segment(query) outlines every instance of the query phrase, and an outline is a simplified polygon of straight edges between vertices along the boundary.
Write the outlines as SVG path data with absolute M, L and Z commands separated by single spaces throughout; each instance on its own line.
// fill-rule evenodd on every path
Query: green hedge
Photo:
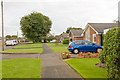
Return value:
M 69 39 L 64 39 L 62 43 L 65 44 L 69 44 Z
M 120 80 L 120 28 L 116 27 L 117 28 L 114 28 L 108 31 L 105 36 L 104 39 L 104 48 L 102 54 L 103 59 L 99 59 L 102 61 L 104 61 L 104 59 L 107 65 L 108 77 L 111 78 L 113 79 L 111 80 L 115 80 L 116 78 Z M 104 54 L 104 58 L 103 56 Z

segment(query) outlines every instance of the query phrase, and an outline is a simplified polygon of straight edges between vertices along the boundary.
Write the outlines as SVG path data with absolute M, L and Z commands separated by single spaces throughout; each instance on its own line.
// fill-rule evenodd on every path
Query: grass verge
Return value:
M 68 44 L 64 44 L 60 43 L 56 44 L 57 43 L 50 43 L 46 44 L 50 47 L 51 47 L 52 51 L 56 53 L 66 52 L 70 52 L 67 50 Z
M 2 77 L 2 60 L 0 60 L 0 80 Z
M 19 59 L 15 59 L 3 60 L 2 63 L 2 78 L 40 78 L 41 76 L 40 77 L 41 67 L 40 65 L 41 61 L 40 59 L 30 58 L 17 58 Z
M 36 43 L 34 44 L 24 44 L 13 47 L 15 48 L 9 49 L 8 49 L 2 52 L 13 53 L 42 53 L 43 52 L 42 45 L 41 43 Z
M 95 58 L 81 58 L 77 59 L 79 58 L 76 58 L 72 59 L 66 60 L 67 64 L 68 64 L 79 73 L 82 77 L 87 79 L 94 78 L 107 78 L 107 70 L 104 68 L 100 68 L 95 65 L 95 64 L 99 62 L 99 59 Z

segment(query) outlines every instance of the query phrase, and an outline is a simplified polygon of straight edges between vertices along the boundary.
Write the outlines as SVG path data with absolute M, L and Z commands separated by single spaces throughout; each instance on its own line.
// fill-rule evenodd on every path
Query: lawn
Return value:
M 48 43 L 47 45 L 51 47 L 52 51 L 56 53 L 67 52 L 68 52 L 67 47 L 68 49 L 68 44 L 64 44 L 60 43 L 56 44 L 57 43 Z
M 95 65 L 95 64 L 99 62 L 99 59 L 95 58 L 73 58 L 75 59 L 70 59 L 65 61 L 74 69 L 84 78 L 90 79 L 91 78 L 107 78 L 107 70 L 104 68 L 100 68 Z
M 2 77 L 2 60 L 0 60 L 0 80 Z
M 40 65 L 41 61 L 40 59 L 30 58 L 17 58 L 19 59 L 15 59 L 3 60 L 2 63 L 2 78 L 40 78 L 41 76 L 40 77 L 41 67 Z
M 40 43 L 31 44 L 33 43 L 29 44 L 25 44 L 19 45 L 12 49 L 8 49 L 3 52 L 7 52 L 10 53 L 8 52 L 13 53 L 42 53 L 43 49 L 42 48 L 42 44 Z

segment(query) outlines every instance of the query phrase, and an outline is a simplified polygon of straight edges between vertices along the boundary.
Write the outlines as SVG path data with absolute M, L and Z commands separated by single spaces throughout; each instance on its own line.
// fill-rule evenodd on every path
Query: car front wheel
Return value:
M 78 54 L 79 52 L 79 50 L 78 49 L 74 49 L 73 52 L 74 54 Z

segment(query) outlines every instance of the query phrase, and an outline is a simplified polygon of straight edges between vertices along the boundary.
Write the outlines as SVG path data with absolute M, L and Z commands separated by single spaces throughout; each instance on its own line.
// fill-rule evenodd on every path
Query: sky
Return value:
M 118 4 L 119 0 L 4 0 L 4 31 L 5 35 L 17 35 L 17 31 L 18 33 L 18 35 L 21 36 L 20 24 L 20 19 L 24 16 L 29 14 L 35 11 L 38 12 L 39 12 L 47 16 L 51 19 L 52 23 L 51 33 L 53 34 L 57 34 L 57 35 L 65 31 L 69 27 L 79 27 L 84 29 L 88 22 L 89 23 L 108 23 L 112 22 L 118 18 Z M 1 22 L 1 12 L 0 14 L 0 24 Z M 1 35 L 1 27 L 0 28 L 0 37 Z M 1 26 L 1 23 L 0 25 Z

